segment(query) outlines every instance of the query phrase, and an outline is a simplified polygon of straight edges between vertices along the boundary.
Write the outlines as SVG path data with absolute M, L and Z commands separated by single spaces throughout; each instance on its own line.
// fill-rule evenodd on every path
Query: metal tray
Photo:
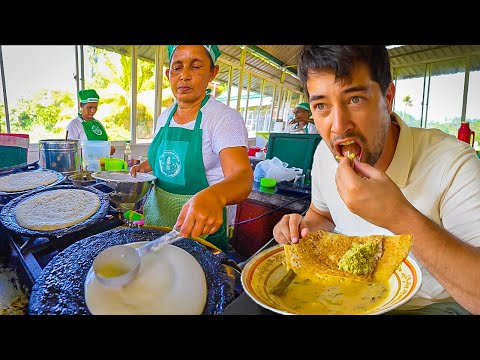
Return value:
M 3 225 L 7 229 L 21 235 L 32 236 L 48 236 L 60 237 L 80 230 L 90 226 L 102 220 L 107 215 L 109 207 L 109 195 L 93 187 L 79 187 L 71 185 L 59 185 L 28 193 L 20 196 L 19 196 L 7 203 L 0 212 L 0 221 Z M 65 228 L 47 231 L 42 231 L 26 229 L 19 225 L 15 217 L 15 207 L 24 200 L 29 197 L 45 191 L 54 191 L 59 189 L 78 189 L 92 192 L 98 195 L 100 201 L 100 205 L 96 212 L 89 218 L 75 225 Z

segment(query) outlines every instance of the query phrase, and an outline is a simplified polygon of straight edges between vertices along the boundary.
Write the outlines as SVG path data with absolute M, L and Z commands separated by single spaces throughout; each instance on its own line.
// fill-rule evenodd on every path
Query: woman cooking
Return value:
M 156 126 L 156 135 L 148 150 L 148 160 L 132 167 L 130 172 L 134 177 L 137 172 L 153 172 L 157 177 L 154 187 L 144 204 L 145 225 L 167 226 L 178 228 L 183 236 L 207 236 L 209 241 L 224 251 L 228 250 L 226 206 L 238 203 L 246 199 L 252 189 L 253 175 L 246 149 L 248 138 L 248 134 L 243 119 L 239 113 L 207 94 L 207 87 L 217 74 L 220 67 L 214 63 L 221 53 L 216 45 L 168 45 L 168 53 L 170 66 L 166 71 L 176 102 L 159 116 Z
M 108 141 L 108 136 L 104 127 L 101 122 L 93 118 L 98 109 L 99 95 L 94 89 L 87 89 L 85 90 L 80 90 L 78 94 L 79 98 L 80 111 L 77 117 L 70 121 L 66 128 L 66 139 L 91 140 Z M 110 155 L 113 155 L 115 151 L 115 147 L 111 146 L 111 150 Z

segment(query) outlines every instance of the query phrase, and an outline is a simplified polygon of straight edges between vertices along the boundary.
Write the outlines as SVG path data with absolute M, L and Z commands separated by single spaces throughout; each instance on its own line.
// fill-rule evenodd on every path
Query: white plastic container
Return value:
M 286 123 L 282 122 L 275 122 L 274 125 L 273 132 L 278 133 L 282 133 L 284 129 L 284 124 Z
M 110 158 L 110 153 L 111 145 L 110 141 L 88 140 L 81 140 L 82 163 L 84 170 L 91 171 L 102 171 L 100 159 L 105 158 Z

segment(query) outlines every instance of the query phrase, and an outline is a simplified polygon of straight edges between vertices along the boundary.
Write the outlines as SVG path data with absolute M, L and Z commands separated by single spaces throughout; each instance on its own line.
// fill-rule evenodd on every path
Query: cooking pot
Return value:
M 79 140 L 70 139 L 66 140 L 56 139 L 47 139 L 45 140 L 39 140 L 38 146 L 39 148 L 39 163 L 40 167 L 57 171 L 67 176 L 78 172 L 80 163 L 79 150 Z

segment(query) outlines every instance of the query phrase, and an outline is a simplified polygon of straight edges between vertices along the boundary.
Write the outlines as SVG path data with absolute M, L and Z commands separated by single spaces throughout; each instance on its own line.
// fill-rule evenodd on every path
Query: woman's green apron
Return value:
M 92 119 L 94 120 L 86 121 L 82 121 L 82 125 L 88 140 L 99 140 L 108 141 L 108 137 L 104 127 L 103 126 L 98 120 Z M 80 115 L 79 113 L 79 117 L 83 120 Z
M 202 119 L 202 113 L 199 109 L 193 130 L 169 126 L 177 107 L 175 104 L 165 124 L 159 131 L 150 145 L 148 152 L 148 160 L 156 178 L 155 185 L 146 200 L 144 207 L 145 225 L 165 226 L 173 227 L 184 204 L 197 193 L 209 186 L 204 167 L 202 151 L 202 131 L 200 127 Z M 216 233 L 209 235 L 207 240 L 224 251 L 228 251 L 228 241 L 226 223 L 226 209 L 223 208 L 223 224 Z M 208 100 L 209 96 L 205 96 L 201 104 L 201 109 Z
M 308 124 L 307 124 L 301 129 L 303 130 L 305 134 L 308 134 Z M 299 130 L 300 128 L 298 123 L 294 126 L 294 130 Z

